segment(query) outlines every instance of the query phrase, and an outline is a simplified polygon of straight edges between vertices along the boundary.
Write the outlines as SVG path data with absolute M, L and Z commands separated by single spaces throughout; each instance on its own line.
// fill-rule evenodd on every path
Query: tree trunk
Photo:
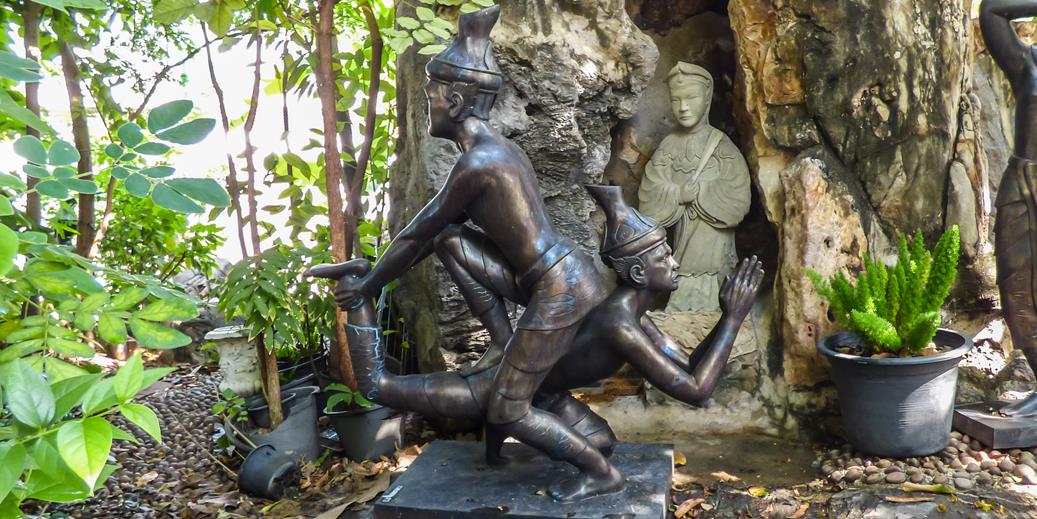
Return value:
M 271 429 L 275 429 L 284 421 L 284 414 L 281 402 L 281 390 L 276 355 L 265 346 L 264 335 L 260 334 L 255 340 L 255 346 L 260 368 L 261 382 L 265 399 L 267 401 L 270 417 Z
M 25 0 L 22 9 L 24 25 L 24 40 L 25 58 L 39 62 L 40 58 L 39 49 L 39 25 L 42 6 L 30 0 Z M 26 212 L 29 219 L 38 226 L 41 222 L 41 210 L 40 195 L 33 190 L 40 180 L 30 176 L 26 176 L 26 183 L 30 191 L 26 201 Z M 40 115 L 39 96 L 39 81 L 25 82 L 26 108 L 38 116 Z M 39 137 L 40 133 L 35 129 L 27 126 L 25 131 L 27 135 Z
M 83 100 L 81 72 L 72 49 L 67 43 L 61 43 L 62 68 L 69 99 L 69 104 L 72 121 L 72 129 L 75 146 L 81 155 L 77 167 L 79 178 L 93 181 L 91 148 L 85 108 Z M 78 207 L 76 253 L 84 256 L 89 255 L 95 236 L 95 194 L 84 194 L 78 196 Z
M 334 9 L 336 0 L 319 0 L 316 36 L 318 58 L 317 71 L 317 86 L 322 109 L 327 194 L 328 198 L 330 233 L 332 244 L 332 253 L 335 261 L 346 261 L 349 256 L 347 237 L 349 236 L 343 207 L 342 190 L 344 175 L 341 156 L 337 145 L 336 88 L 336 76 L 333 69 Z M 357 388 L 344 327 L 345 313 L 340 309 L 336 309 L 336 324 L 335 335 L 339 361 L 339 374 L 343 383 L 352 389 Z

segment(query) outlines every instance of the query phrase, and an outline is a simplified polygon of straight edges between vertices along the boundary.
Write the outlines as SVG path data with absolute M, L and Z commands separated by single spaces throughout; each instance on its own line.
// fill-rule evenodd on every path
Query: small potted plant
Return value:
M 956 225 L 945 232 L 931 253 L 926 249 L 920 231 L 911 241 L 900 235 L 897 262 L 891 266 L 865 258 L 865 267 L 855 284 L 840 272 L 827 280 L 814 271 L 806 271 L 819 294 L 830 303 L 830 315 L 846 330 L 820 339 L 818 350 L 829 359 L 838 393 L 846 438 L 860 451 L 880 456 L 903 457 L 927 455 L 944 448 L 949 440 L 957 379 L 957 366 L 961 358 L 972 346 L 971 338 L 941 327 L 940 309 L 949 294 L 956 276 L 959 252 L 959 233 Z
M 393 409 L 372 403 L 360 393 L 340 383 L 333 383 L 326 387 L 324 391 L 330 395 L 323 412 L 330 418 L 347 457 L 353 460 L 375 460 L 384 455 L 390 455 L 401 444 L 403 415 Z

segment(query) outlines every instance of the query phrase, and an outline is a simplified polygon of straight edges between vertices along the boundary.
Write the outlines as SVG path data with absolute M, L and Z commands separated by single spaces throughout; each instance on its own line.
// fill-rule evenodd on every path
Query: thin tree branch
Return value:
M 22 9 L 24 28 L 24 48 L 26 58 L 38 62 L 40 58 L 39 47 L 39 28 L 42 6 L 30 0 L 25 0 Z M 26 201 L 26 213 L 30 221 L 37 226 L 41 224 L 41 204 L 40 195 L 34 189 L 39 179 L 26 175 L 26 183 L 29 190 Z M 30 81 L 25 83 L 26 108 L 37 116 L 41 114 L 39 103 L 39 81 Z M 39 138 L 40 132 L 31 127 L 26 126 L 25 134 Z
M 232 156 L 228 151 L 227 155 L 228 173 L 227 182 L 231 200 L 231 210 L 236 213 L 237 232 L 240 249 L 243 259 L 249 256 L 244 236 L 245 225 L 240 202 L 240 192 L 238 184 L 236 166 Z M 202 29 L 206 44 L 205 48 L 210 79 L 217 98 L 221 116 L 221 120 L 225 135 L 230 135 L 230 126 L 223 91 L 217 79 L 213 63 L 211 51 L 209 47 L 208 30 L 203 24 Z
M 258 110 L 261 74 L 261 51 L 263 43 L 262 34 L 257 25 L 255 38 L 256 48 L 254 67 L 254 75 L 249 109 L 244 124 L 245 150 L 246 169 L 248 174 L 247 181 L 247 194 L 250 211 L 249 220 L 253 254 L 258 254 L 261 250 L 261 244 L 258 229 L 258 208 L 256 196 L 256 169 L 254 161 L 254 148 L 251 142 L 251 133 L 254 126 Z
M 92 169 L 93 165 L 89 134 L 82 89 L 82 75 L 72 48 L 68 43 L 62 43 L 60 50 L 63 74 L 68 95 L 74 142 L 80 156 L 77 166 L 78 176 L 84 180 L 93 181 Z M 81 193 L 78 198 L 76 253 L 87 257 L 94 242 L 95 234 L 95 194 Z

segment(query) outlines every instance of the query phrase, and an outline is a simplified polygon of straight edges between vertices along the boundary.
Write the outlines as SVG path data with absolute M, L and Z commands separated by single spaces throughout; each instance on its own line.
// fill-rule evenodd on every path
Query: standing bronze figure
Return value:
M 1021 41 L 1011 24 L 1014 19 L 1037 16 L 1037 0 L 984 0 L 980 12 L 981 29 L 988 50 L 1010 81 L 1016 101 L 1014 153 L 1001 181 L 996 201 L 995 246 L 997 276 L 1004 316 L 1015 345 L 1023 351 L 1030 366 L 1037 372 L 1037 49 Z M 1001 413 L 1011 417 L 1037 414 L 1037 391 L 1028 397 L 1000 409 Z
M 599 381 L 617 372 L 627 362 L 655 386 L 687 404 L 702 405 L 712 393 L 727 362 L 741 323 L 750 310 L 764 273 L 756 257 L 742 261 L 724 283 L 719 295 L 723 316 L 705 340 L 688 356 L 644 314 L 658 295 L 676 290 L 678 266 L 667 243 L 664 229 L 625 204 L 619 187 L 589 186 L 590 192 L 605 210 L 607 221 L 601 249 L 602 259 L 615 270 L 620 285 L 585 317 L 565 355 L 552 367 L 531 402 L 538 412 L 550 415 L 588 442 L 588 448 L 608 457 L 617 441 L 607 422 L 571 395 L 569 390 Z M 381 343 L 382 334 L 371 299 L 366 299 L 349 313 L 349 348 L 360 389 L 370 400 L 393 408 L 418 412 L 428 416 L 456 418 L 482 418 L 486 416 L 496 387 L 492 369 L 468 375 L 446 372 L 417 375 L 396 376 L 385 371 Z M 362 278 L 370 274 L 370 264 L 362 260 L 336 265 L 322 265 L 311 269 L 309 274 L 336 280 L 344 276 Z M 572 494 L 569 487 L 562 483 L 550 489 L 552 496 L 564 502 L 618 489 L 618 486 L 594 490 L 582 485 L 583 492 Z M 500 447 L 487 438 L 488 455 L 493 457 Z

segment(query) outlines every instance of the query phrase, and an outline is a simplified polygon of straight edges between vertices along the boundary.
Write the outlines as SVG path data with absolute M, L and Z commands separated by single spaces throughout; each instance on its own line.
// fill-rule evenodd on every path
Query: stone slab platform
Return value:
M 575 477 L 576 469 L 565 463 L 554 461 L 530 447 L 515 443 L 506 443 L 503 452 L 513 460 L 505 467 L 492 467 L 485 464 L 483 443 L 438 440 L 432 443 L 376 502 L 374 508 L 374 519 L 478 519 L 508 517 L 527 519 L 665 519 L 672 478 L 673 446 L 656 444 L 619 444 L 610 459 L 625 476 L 626 484 L 622 491 L 573 503 L 556 503 L 547 492 L 548 485 L 558 480 Z
M 953 418 L 953 428 L 979 441 L 990 448 L 996 449 L 1027 448 L 1037 446 L 1037 417 L 1033 416 L 1023 417 L 1005 417 L 991 413 L 1010 403 L 1005 401 L 992 402 L 963 405 L 956 407 Z

